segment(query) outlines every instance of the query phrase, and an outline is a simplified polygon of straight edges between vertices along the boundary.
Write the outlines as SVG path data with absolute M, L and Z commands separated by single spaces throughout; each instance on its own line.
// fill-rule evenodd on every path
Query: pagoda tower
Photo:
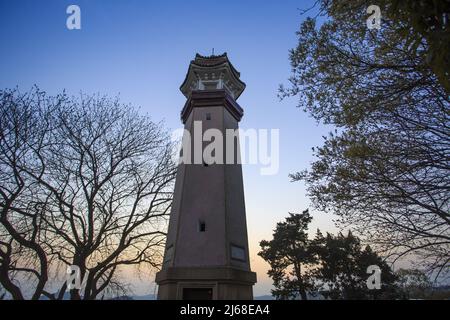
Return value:
M 202 56 L 198 54 L 191 62 L 185 79 L 179 90 L 188 98 L 180 114 L 185 130 L 191 137 L 187 146 L 183 144 L 182 153 L 190 151 L 193 161 L 189 163 L 181 162 L 178 167 L 162 270 L 155 275 L 158 286 L 158 299 L 206 300 L 211 299 L 253 299 L 252 287 L 256 281 L 256 274 L 250 270 L 249 254 L 242 171 L 239 160 L 239 138 L 232 139 L 232 148 L 226 148 L 226 129 L 237 130 L 244 111 L 236 101 L 245 88 L 245 83 L 240 80 L 240 74 L 229 61 L 226 52 L 222 55 Z M 204 159 L 200 163 L 194 162 L 195 144 L 198 136 L 193 132 L 200 127 L 203 133 L 209 129 L 219 130 L 223 135 L 223 159 L 209 165 Z M 231 149 L 233 154 L 229 156 L 233 161 L 227 161 L 227 154 Z M 200 149 L 209 144 L 201 140 Z

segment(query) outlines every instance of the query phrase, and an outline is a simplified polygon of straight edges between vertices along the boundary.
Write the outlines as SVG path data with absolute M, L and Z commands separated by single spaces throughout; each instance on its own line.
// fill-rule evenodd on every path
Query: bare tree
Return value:
M 131 107 L 105 97 L 81 95 L 78 99 L 61 95 L 48 116 L 52 125 L 45 147 L 35 150 L 37 164 L 32 168 L 18 164 L 17 169 L 31 180 L 38 190 L 39 199 L 35 200 L 35 208 L 39 208 L 39 223 L 36 227 L 38 233 L 43 235 L 38 241 L 51 261 L 51 268 L 64 271 L 69 266 L 78 266 L 81 279 L 86 279 L 84 287 L 70 289 L 72 299 L 94 299 L 108 291 L 124 293 L 128 287 L 116 274 L 121 267 L 129 265 L 146 265 L 156 268 L 161 262 L 161 252 L 165 239 L 166 218 L 170 208 L 175 167 L 172 161 L 172 146 L 168 134 L 160 124 L 154 123 L 146 116 L 141 115 Z M 62 280 L 59 291 L 55 293 L 45 290 L 41 293 L 52 299 L 62 298 L 68 283 Z
M 43 234 L 40 227 L 42 223 L 41 215 L 42 211 L 39 204 L 42 200 L 42 193 L 35 181 L 26 174 L 25 169 L 38 175 L 42 168 L 37 160 L 40 151 L 45 147 L 47 135 L 51 130 L 51 125 L 47 117 L 47 108 L 51 108 L 59 98 L 48 98 L 36 88 L 29 92 L 21 95 L 15 90 L 0 91 L 0 282 L 4 289 L 9 292 L 14 299 L 24 299 L 26 296 L 19 284 L 21 279 L 28 281 L 28 292 L 31 299 L 38 299 L 41 295 L 48 278 L 48 255 L 41 241 Z

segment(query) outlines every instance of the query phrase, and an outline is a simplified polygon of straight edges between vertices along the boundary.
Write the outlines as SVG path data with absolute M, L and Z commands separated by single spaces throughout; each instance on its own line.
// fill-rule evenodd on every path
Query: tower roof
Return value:
M 194 60 L 191 61 L 185 79 L 180 87 L 180 89 L 184 95 L 188 98 L 193 90 L 203 90 L 226 89 L 236 100 L 241 94 L 246 86 L 244 82 L 240 80 L 240 74 L 234 67 L 229 60 L 226 52 L 220 55 L 203 56 L 197 53 Z
M 219 66 L 222 64 L 228 63 L 236 77 L 238 78 L 240 77 L 240 73 L 236 70 L 229 60 L 226 52 L 221 55 L 217 55 L 203 56 L 197 53 L 196 54 L 195 59 L 191 61 L 191 64 L 194 64 L 198 66 L 209 67 L 214 67 Z

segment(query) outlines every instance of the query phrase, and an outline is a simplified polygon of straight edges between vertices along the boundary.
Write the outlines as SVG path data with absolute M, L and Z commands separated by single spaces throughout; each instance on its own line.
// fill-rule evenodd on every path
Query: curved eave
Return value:
M 218 62 L 217 64 L 207 65 L 202 65 L 195 62 L 193 59 L 190 64 L 186 75 L 184 80 L 179 89 L 188 99 L 188 95 L 184 93 L 187 91 L 184 87 L 186 87 L 191 74 L 196 73 L 192 69 L 193 67 L 206 70 L 213 68 L 219 68 L 224 66 L 229 68 L 231 76 L 232 76 L 233 80 L 237 82 L 241 88 L 238 92 L 235 99 L 238 99 L 242 93 L 245 89 L 246 85 L 240 78 L 240 74 L 234 67 L 229 60 L 222 62 Z

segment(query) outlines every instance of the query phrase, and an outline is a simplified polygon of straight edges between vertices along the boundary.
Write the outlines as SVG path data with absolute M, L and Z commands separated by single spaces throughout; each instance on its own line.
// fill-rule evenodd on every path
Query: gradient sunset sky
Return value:
M 288 50 L 294 47 L 297 41 L 295 33 L 304 19 L 299 10 L 311 7 L 314 1 L 236 1 L 210 1 L 66 0 L 37 1 L 13 0 L 0 0 L 0 36 L 2 43 L 0 54 L 0 89 L 17 87 L 22 91 L 28 90 L 35 84 L 52 95 L 66 89 L 69 94 L 86 93 L 98 93 L 113 96 L 120 94 L 121 101 L 139 107 L 156 121 L 163 120 L 171 130 L 181 128 L 180 111 L 186 99 L 179 90 L 190 62 L 197 52 L 203 55 L 210 55 L 213 47 L 216 54 L 226 53 L 248 87 L 237 101 L 244 108 L 245 114 L 240 124 L 242 129 L 280 129 L 280 169 L 278 175 L 262 176 L 258 165 L 243 166 L 248 229 L 252 269 L 258 273 L 258 282 L 254 288 L 255 296 L 269 294 L 272 281 L 265 275 L 268 267 L 256 254 L 259 249 L 259 241 L 270 238 L 276 222 L 283 220 L 289 212 L 300 212 L 310 206 L 303 183 L 291 183 L 287 174 L 307 168 L 313 159 L 311 148 L 322 143 L 323 137 L 330 129 L 318 124 L 296 106 L 296 98 L 279 101 L 277 91 L 279 84 L 286 83 L 290 73 Z M 314 218 L 310 231 L 313 235 L 316 229 L 335 232 L 331 215 L 311 210 Z M 66 25 L 66 9 L 71 3 L 81 7 L 81 30 L 67 30 Z M 153 278 L 147 278 L 135 287 L 137 295 L 152 292 Z

